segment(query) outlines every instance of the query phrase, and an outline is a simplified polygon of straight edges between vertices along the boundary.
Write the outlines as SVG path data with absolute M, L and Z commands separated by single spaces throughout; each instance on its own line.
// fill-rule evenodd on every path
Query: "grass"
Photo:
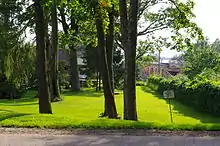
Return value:
M 38 103 L 36 98 L 32 98 L 37 94 L 33 91 L 29 91 L 24 97 L 24 98 L 12 101 L 6 100 L 0 100 L 0 126 L 5 127 L 28 127 L 51 128 L 99 128 L 104 129 L 141 128 L 153 129 L 172 130 L 220 130 L 220 118 L 211 116 L 203 113 L 199 113 L 190 108 L 185 106 L 174 100 L 171 101 L 173 112 L 174 123 L 172 124 L 170 121 L 169 110 L 167 101 L 161 98 L 161 96 L 156 93 L 150 91 L 145 93 L 141 88 L 142 87 L 137 87 L 137 104 L 138 110 L 139 122 L 128 121 L 120 120 L 111 120 L 102 118 L 98 118 L 99 114 L 103 111 L 104 104 L 103 98 L 103 94 L 100 92 L 96 92 L 90 88 L 78 93 L 67 92 L 63 94 L 64 100 L 65 101 L 54 103 L 52 105 L 54 115 L 43 115 L 38 114 Z M 123 117 L 122 113 L 123 109 L 123 101 L 122 94 L 115 97 L 118 111 L 121 117 Z

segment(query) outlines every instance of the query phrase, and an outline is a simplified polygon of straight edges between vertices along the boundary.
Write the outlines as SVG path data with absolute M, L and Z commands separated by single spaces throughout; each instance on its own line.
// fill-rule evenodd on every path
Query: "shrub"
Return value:
M 137 81 L 136 84 L 136 86 L 144 86 L 145 84 L 145 82 L 143 81 Z
M 19 98 L 21 97 L 21 93 L 19 91 L 15 86 L 15 85 L 7 81 L 3 81 L 5 82 L 0 82 L 0 99 L 12 99 Z
M 206 112 L 216 116 L 220 116 L 220 84 L 207 79 L 200 75 L 199 75 L 195 77 L 195 78 L 191 80 L 186 77 L 182 76 L 166 79 L 167 78 L 158 77 L 154 76 L 149 78 L 147 86 L 150 87 L 154 86 L 155 87 L 151 89 L 157 90 L 161 95 L 165 90 L 170 90 L 170 89 L 174 90 L 175 95 L 176 99 L 182 103 L 195 109 L 202 112 Z

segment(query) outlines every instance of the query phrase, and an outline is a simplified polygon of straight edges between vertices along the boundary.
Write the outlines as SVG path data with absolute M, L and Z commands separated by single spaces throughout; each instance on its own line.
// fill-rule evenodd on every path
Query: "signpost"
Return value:
M 174 98 L 175 98 L 174 91 L 172 90 L 167 90 L 163 92 L 163 95 L 165 99 L 168 99 L 169 109 L 170 115 L 171 123 L 173 123 L 173 118 L 171 105 L 171 101 L 170 100 Z

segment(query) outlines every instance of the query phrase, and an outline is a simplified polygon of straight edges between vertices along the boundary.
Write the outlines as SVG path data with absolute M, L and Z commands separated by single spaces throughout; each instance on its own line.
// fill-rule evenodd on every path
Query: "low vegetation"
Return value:
M 174 122 L 175 123 L 171 123 L 169 115 L 168 104 L 160 95 L 149 89 L 147 93 L 140 88 L 142 87 L 137 87 L 137 101 L 139 118 L 139 122 L 132 121 L 118 120 L 114 120 L 102 118 L 98 118 L 99 114 L 103 111 L 104 105 L 104 100 L 102 92 L 97 92 L 92 89 L 85 89 L 84 91 L 77 93 L 73 93 L 69 92 L 63 93 L 64 100 L 60 102 L 53 103 L 52 106 L 54 110 L 54 115 L 38 114 L 38 104 L 37 99 L 33 96 L 37 95 L 35 91 L 30 91 L 21 99 L 11 101 L 7 100 L 0 100 L 0 126 L 5 127 L 27 127 L 50 128 L 82 128 L 91 129 L 95 128 L 106 129 L 120 129 L 124 128 L 133 129 L 143 128 L 150 129 L 173 130 L 220 130 L 220 118 L 213 117 L 205 114 L 199 113 L 192 109 L 182 104 L 177 101 L 171 101 L 173 110 Z M 115 96 L 118 112 L 122 118 L 123 109 L 122 105 L 123 101 L 122 94 Z
M 163 91 L 168 90 L 174 90 L 176 99 L 177 100 L 182 103 L 199 111 L 202 112 L 208 113 L 215 116 L 219 116 L 220 115 L 219 100 L 220 88 L 220 84 L 217 82 L 209 80 L 206 78 L 200 75 L 198 75 L 191 80 L 186 77 L 177 77 L 168 79 L 161 77 L 153 77 L 149 78 L 148 83 L 149 87 L 156 89 L 159 93 L 163 94 Z

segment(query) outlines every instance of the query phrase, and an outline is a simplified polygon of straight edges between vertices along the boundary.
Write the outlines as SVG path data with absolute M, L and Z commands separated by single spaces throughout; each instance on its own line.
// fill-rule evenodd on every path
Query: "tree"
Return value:
M 39 88 L 38 86 L 39 107 L 39 112 L 42 113 L 52 114 L 52 110 L 50 101 L 50 97 L 48 85 L 47 72 L 47 65 L 46 56 L 45 51 L 46 53 L 45 40 L 45 25 L 43 5 L 41 4 L 43 4 L 41 0 L 35 0 L 34 2 L 36 18 L 36 48 L 37 66 L 38 84 Z
M 24 36 L 23 35 L 24 31 L 23 22 L 21 19 L 21 15 L 25 6 L 25 0 L 2 0 L 0 3 L 0 69 L 1 87 L 2 91 L 9 94 L 7 95 L 2 95 L 6 97 L 9 95 L 10 99 L 21 97 L 20 96 L 19 92 L 25 91 L 30 84 L 30 79 L 35 77 L 35 62 L 36 64 L 35 52 L 33 44 L 25 42 Z M 4 90 L 10 90 L 8 91 L 3 91 Z
M 120 17 L 121 27 L 120 26 L 121 34 L 122 46 L 123 46 L 125 54 L 125 71 L 124 92 L 124 119 L 127 120 L 138 120 L 137 116 L 136 101 L 136 77 L 135 73 L 136 67 L 136 56 L 137 36 L 137 30 L 138 10 L 138 1 L 134 0 L 131 0 L 127 2 L 126 0 L 119 0 Z
M 74 91 L 79 91 L 80 89 L 79 75 L 79 71 L 77 61 L 77 55 L 76 42 L 73 42 L 77 39 L 75 39 L 77 36 L 79 32 L 79 26 L 78 22 L 79 22 L 75 16 L 76 16 L 75 13 L 74 8 L 71 7 L 69 18 L 70 18 L 70 24 L 69 26 L 66 20 L 67 14 L 66 16 L 65 9 L 65 5 L 63 4 L 62 3 L 60 9 L 61 21 L 63 28 L 64 32 L 67 38 L 71 38 L 68 40 L 70 41 L 68 47 L 69 45 L 69 55 L 70 73 L 70 78 L 71 90 Z M 67 1 L 69 2 L 66 4 L 72 5 L 70 4 L 76 5 L 72 3 L 74 2 Z M 79 4 L 78 6 L 80 6 Z
M 114 97 L 113 88 L 112 90 L 113 84 L 114 83 L 110 81 L 113 79 L 109 78 L 112 76 L 109 74 L 114 74 L 109 69 L 109 65 L 111 65 L 110 69 L 111 68 L 112 70 L 112 58 L 109 58 L 110 61 L 108 62 L 106 46 L 106 42 L 105 38 L 104 27 L 103 20 L 104 22 L 104 16 L 103 14 L 105 9 L 101 8 L 106 6 L 102 4 L 104 3 L 97 3 L 98 5 L 94 8 L 95 10 L 95 19 L 97 31 L 98 44 L 98 48 L 100 63 L 100 69 L 101 67 L 103 85 L 105 101 L 105 110 L 103 116 L 104 116 L 107 114 L 109 118 L 117 118 L 117 112 Z M 109 46 L 109 50 L 110 52 L 109 56 L 112 57 L 113 42 L 114 40 L 111 35 L 110 33 L 112 33 L 112 30 L 109 30 L 108 34 L 107 39 L 112 46 Z M 110 26 L 109 29 L 113 29 L 112 26 Z M 108 25 L 113 25 L 111 23 Z
M 19 4 L 17 0 L 9 0 L 11 1 L 5 0 L 1 0 L 3 1 L 0 1 L 0 43 L 0 70 L 2 75 L 8 77 L 9 73 L 10 75 L 10 69 L 6 66 L 12 63 L 9 58 L 11 58 L 11 53 L 12 49 L 16 46 L 17 47 L 20 42 L 19 43 L 19 38 L 22 32 L 20 25 L 21 24 L 19 20 L 19 13 L 21 12 L 22 4 L 23 1 L 22 0 Z
M 220 39 L 216 39 L 211 45 L 211 48 L 215 51 L 219 53 L 220 53 Z
M 163 47 L 172 49 L 181 50 L 187 48 L 192 48 L 192 40 L 197 39 L 195 38 L 203 39 L 202 31 L 197 25 L 197 24 L 192 21 L 195 16 L 192 12 L 195 4 L 193 0 L 182 1 L 174 0 L 139 0 L 138 19 L 138 29 L 137 36 L 145 36 L 146 45 L 145 49 L 151 49 L 152 44 L 156 43 L 159 41 L 163 41 Z M 122 43 L 121 35 L 117 35 L 117 44 L 124 50 Z M 159 36 L 157 35 L 160 31 L 162 35 Z M 136 55 L 139 56 L 139 54 Z
M 52 36 L 51 59 L 51 82 L 52 90 L 51 88 L 52 94 L 52 98 L 51 96 L 52 101 L 56 101 L 61 99 L 60 95 L 58 77 L 58 60 L 57 56 L 58 50 L 58 31 L 57 8 L 57 2 L 58 1 L 54 0 L 52 2 L 52 10 L 51 14 L 52 22 Z
M 208 70 L 208 74 L 210 74 L 210 70 L 214 73 L 219 73 L 220 69 L 219 65 L 220 61 L 220 55 L 215 50 L 215 48 L 211 48 L 211 46 L 213 46 L 206 41 L 200 42 L 202 41 L 195 43 L 193 50 L 189 50 L 184 53 L 186 54 L 183 54 L 184 62 L 184 72 L 188 77 L 192 78 L 199 74 L 206 73 Z

